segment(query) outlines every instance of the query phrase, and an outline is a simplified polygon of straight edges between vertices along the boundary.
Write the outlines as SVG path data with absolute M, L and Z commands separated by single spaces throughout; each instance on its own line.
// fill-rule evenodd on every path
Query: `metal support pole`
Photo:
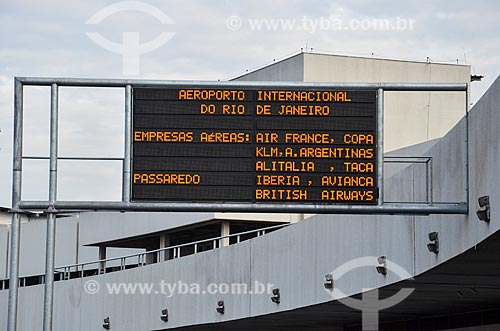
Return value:
M 379 189 L 378 205 L 382 206 L 384 202 L 384 139 L 384 91 L 381 87 L 377 91 L 377 135 L 378 139 L 377 144 L 377 157 L 378 169 L 377 167 L 378 175 L 377 181 Z
M 132 115 L 132 89 L 131 85 L 126 85 L 125 92 L 125 119 L 124 132 L 125 136 L 124 143 L 125 147 L 124 148 L 123 172 L 122 183 L 122 202 L 129 202 L 130 200 L 131 171 L 131 155 Z
M 13 212 L 11 224 L 11 228 L 9 270 L 9 291 L 8 308 L 7 331 L 17 331 L 17 325 L 18 288 L 19 284 L 19 258 L 20 236 L 20 223 L 19 202 L 21 201 L 22 177 L 22 168 L 23 112 L 23 85 L 19 80 L 15 79 L 14 88 L 15 92 L 14 101 L 14 130 L 13 135 L 14 139 L 13 144 L 13 171 L 12 194 L 12 206 Z
M 56 213 L 52 205 L 49 210 L 47 221 L 46 244 L 45 283 L 44 307 L 43 316 L 43 331 L 52 331 L 53 309 L 54 266 L 55 248 L 56 220 Z M 49 200 L 51 204 L 55 203 L 57 196 L 57 166 L 58 144 L 58 88 L 57 84 L 51 84 L 51 107 L 50 130 L 50 163 L 49 186 Z
M 331 205 L 309 204 L 305 205 L 295 204 L 287 204 L 265 203 L 262 204 L 209 202 L 204 203 L 194 202 L 133 202 L 129 203 L 110 201 L 59 201 L 55 203 L 55 208 L 60 211 L 78 211 L 82 210 L 103 211 L 116 211 L 183 212 L 217 212 L 252 213 L 286 213 L 295 214 L 299 213 L 312 214 L 329 214 L 333 213 L 356 214 L 400 214 L 405 215 L 454 214 L 468 214 L 467 207 L 465 202 L 455 202 L 427 204 L 428 203 L 384 203 L 384 205 Z M 30 210 L 45 210 L 53 205 L 45 201 L 25 201 L 20 203 L 20 208 Z
M 466 166 L 465 164 L 466 178 L 466 185 L 465 189 L 466 199 L 467 208 L 470 208 L 470 185 L 470 151 L 469 121 L 469 83 L 467 83 L 467 87 L 465 95 L 465 102 L 466 106 L 465 111 L 465 154 L 466 152 L 465 158 Z
M 467 83 L 399 83 L 395 82 L 389 83 L 334 83 L 300 82 L 264 82 L 260 81 L 250 82 L 220 81 L 192 81 L 188 82 L 184 81 L 146 80 L 105 79 L 67 78 L 38 77 L 16 77 L 25 85 L 49 86 L 56 82 L 58 86 L 99 87 L 126 87 L 126 85 L 132 85 L 136 87 L 143 87 L 177 85 L 210 86 L 216 85 L 221 87 L 230 86 L 240 86 L 261 88 L 284 87 L 294 87 L 298 86 L 307 87 L 322 87 L 344 89 L 350 89 L 375 90 L 380 88 L 386 91 L 467 91 Z
M 429 158 L 427 163 L 428 181 L 428 197 L 427 202 L 431 204 L 433 203 L 433 159 L 431 158 Z

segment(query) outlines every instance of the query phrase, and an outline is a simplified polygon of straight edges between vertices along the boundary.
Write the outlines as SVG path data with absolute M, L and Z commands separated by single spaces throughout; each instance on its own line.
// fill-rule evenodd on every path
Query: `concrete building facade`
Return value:
M 470 83 L 471 70 L 469 65 L 462 65 L 407 61 L 333 55 L 314 53 L 300 53 L 294 56 L 252 72 L 247 73 L 234 79 L 238 81 L 292 81 L 315 82 L 351 82 L 355 83 L 374 82 L 452 83 Z M 386 92 L 385 97 L 385 115 L 384 119 L 385 129 L 385 151 L 388 152 L 405 147 L 444 136 L 464 115 L 466 102 L 464 95 L 460 93 L 442 92 L 413 92 L 409 93 L 397 92 Z

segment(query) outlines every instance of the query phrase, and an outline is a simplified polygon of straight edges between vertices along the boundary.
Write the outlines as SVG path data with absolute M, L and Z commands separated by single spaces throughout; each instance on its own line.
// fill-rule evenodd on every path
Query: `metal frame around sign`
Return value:
M 383 190 L 384 169 L 383 140 L 384 91 L 445 91 L 466 92 L 465 114 L 466 118 L 466 141 L 468 145 L 467 94 L 468 85 L 464 83 L 313 83 L 291 82 L 233 82 L 134 80 L 110 79 L 44 78 L 16 77 L 14 83 L 14 135 L 13 158 L 12 211 L 9 270 L 9 289 L 7 331 L 17 331 L 17 317 L 19 270 L 20 220 L 22 211 L 31 210 L 42 210 L 48 212 L 47 225 L 43 331 L 52 331 L 54 268 L 55 224 L 57 213 L 80 210 L 99 211 L 225 212 L 299 213 L 322 214 L 409 214 L 418 215 L 441 214 L 468 214 L 468 192 L 465 202 L 435 203 L 431 202 L 419 203 L 384 203 Z M 134 87 L 163 87 L 175 85 L 190 85 L 198 87 L 211 86 L 230 86 L 276 88 L 320 87 L 333 89 L 370 90 L 377 92 L 377 182 L 379 190 L 378 205 L 307 204 L 243 203 L 212 203 L 168 202 L 130 202 L 131 182 L 132 91 Z M 60 86 L 70 87 L 116 87 L 125 89 L 125 103 L 124 158 L 71 158 L 58 156 L 58 90 Z M 122 201 L 58 201 L 57 196 L 57 160 L 119 160 L 123 162 L 122 186 Z M 23 90 L 24 86 L 51 86 L 50 127 L 50 157 L 23 156 Z M 49 175 L 49 199 L 45 201 L 23 201 L 21 197 L 22 169 L 22 159 L 48 159 L 50 164 Z M 467 162 L 468 168 L 468 146 L 466 146 Z M 467 186 L 469 176 L 467 167 Z

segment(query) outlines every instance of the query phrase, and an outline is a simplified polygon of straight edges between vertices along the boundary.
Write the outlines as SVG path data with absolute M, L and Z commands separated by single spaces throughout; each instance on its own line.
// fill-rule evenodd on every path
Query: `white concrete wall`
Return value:
M 291 57 L 248 73 L 238 77 L 233 80 L 242 81 L 267 81 L 271 80 L 278 81 L 304 81 L 304 67 L 303 54 L 301 53 Z
M 0 212 L 0 225 L 7 225 L 11 223 L 11 214 L 7 212 L 1 211 Z
M 429 140 L 444 136 L 465 114 L 465 98 L 463 93 L 439 92 L 385 92 L 385 115 L 384 119 L 385 141 L 385 151 L 390 151 Z M 304 82 L 389 82 L 466 83 L 470 81 L 470 66 L 464 65 L 439 64 L 342 56 L 304 53 Z
M 313 53 L 301 53 L 297 55 L 236 78 L 237 81 L 288 81 L 321 82 L 403 82 L 430 83 L 470 83 L 470 65 L 440 64 L 344 56 L 329 55 Z M 385 151 L 387 152 L 444 136 L 465 114 L 465 98 L 463 93 L 443 92 L 385 92 Z
M 41 220 L 21 223 L 20 238 L 21 245 L 20 250 L 20 261 L 25 261 L 19 265 L 20 277 L 40 274 L 44 274 L 45 257 L 46 220 Z M 69 218 L 58 218 L 56 225 L 56 242 L 55 265 L 64 265 L 76 263 L 77 257 L 76 221 Z

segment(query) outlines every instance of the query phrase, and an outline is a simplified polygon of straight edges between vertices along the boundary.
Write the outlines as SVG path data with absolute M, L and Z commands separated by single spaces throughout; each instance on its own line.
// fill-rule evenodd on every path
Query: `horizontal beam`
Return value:
M 229 86 L 238 86 L 250 88 L 260 88 L 283 87 L 295 88 L 300 87 L 320 87 L 350 89 L 357 89 L 376 90 L 381 88 L 385 91 L 467 91 L 467 83 L 333 83 L 291 82 L 274 82 L 270 81 L 262 82 L 257 81 L 247 82 L 223 81 L 200 81 L 164 80 L 135 80 L 113 79 L 61 78 L 28 77 L 16 77 L 15 80 L 24 85 L 49 86 L 54 83 L 60 86 L 87 87 L 125 87 L 129 85 L 136 87 L 175 86 L 181 85 L 202 87 L 205 86 L 218 86 L 222 87 Z
M 97 202 L 62 201 L 51 203 L 47 201 L 21 201 L 19 205 L 21 210 L 46 210 L 54 208 L 57 211 L 74 211 L 78 210 L 101 211 L 138 211 L 161 212 L 232 212 L 255 213 L 299 213 L 322 214 L 397 214 L 418 215 L 441 214 L 468 214 L 468 207 L 466 203 L 437 203 L 433 204 L 417 203 L 388 203 L 381 205 L 335 205 L 313 204 L 302 204 L 264 203 L 260 204 L 242 203 L 191 203 L 169 202 L 109 202 L 105 201 Z
M 125 159 L 122 157 L 77 157 L 79 156 L 73 157 L 63 157 L 59 156 L 58 155 L 57 160 L 61 160 L 80 161 L 122 161 Z M 50 160 L 50 157 L 44 156 L 22 156 L 23 160 Z

